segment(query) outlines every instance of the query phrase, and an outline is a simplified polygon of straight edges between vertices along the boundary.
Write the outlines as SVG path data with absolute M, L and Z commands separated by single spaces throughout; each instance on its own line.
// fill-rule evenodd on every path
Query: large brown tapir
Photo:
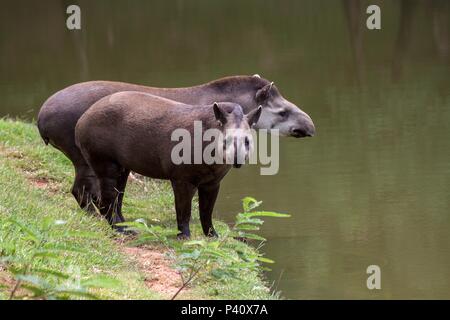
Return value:
M 255 74 L 254 76 L 235 76 L 227 77 L 197 86 L 181 88 L 157 88 L 119 82 L 101 81 L 95 81 L 76 84 L 61 90 L 50 97 L 42 106 L 38 116 L 37 124 L 43 140 L 63 152 L 72 162 L 75 168 L 75 179 L 72 189 L 72 193 L 77 200 L 81 207 L 89 211 L 95 210 L 92 203 L 98 197 L 98 184 L 94 173 L 88 165 L 75 143 L 75 126 L 80 117 L 98 100 L 113 93 L 124 91 L 135 91 L 144 92 L 192 105 L 203 105 L 215 102 L 232 102 L 241 105 L 245 113 L 255 109 L 261 104 L 263 110 L 256 128 L 278 129 L 281 135 L 290 136 L 300 138 L 314 135 L 315 127 L 310 117 L 296 106 L 284 98 L 273 83 Z
M 179 237 L 186 238 L 190 236 L 189 223 L 191 215 L 191 204 L 194 194 L 198 189 L 200 218 L 204 235 L 216 236 L 212 221 L 212 213 L 219 189 L 220 182 L 232 165 L 239 167 L 242 162 L 237 160 L 239 155 L 244 161 L 251 149 L 252 139 L 249 128 L 257 123 L 262 111 L 261 106 L 244 115 L 241 105 L 227 102 L 193 106 L 145 93 L 132 91 L 116 93 L 101 99 L 82 115 L 75 128 L 75 141 L 84 158 L 96 174 L 100 187 L 99 209 L 111 225 L 124 221 L 118 199 L 123 196 L 128 175 L 131 170 L 147 177 L 170 180 L 175 196 L 175 204 Z M 201 138 L 201 156 L 207 145 L 213 144 L 217 148 L 217 154 L 222 150 L 219 161 L 208 164 L 203 160 L 194 164 L 194 138 Z M 175 131 L 180 129 L 189 134 L 188 141 L 180 141 L 184 143 L 189 142 L 187 150 L 192 151 L 191 156 L 183 163 L 176 163 L 173 158 L 173 150 L 180 142 L 171 136 Z M 208 128 L 224 134 L 209 142 L 203 139 L 203 134 Z M 194 121 L 201 125 L 200 136 L 194 137 Z M 232 148 L 223 148 L 228 145 L 214 140 L 231 141 Z M 232 157 L 226 157 L 229 151 L 233 153 Z M 237 143 L 240 138 L 245 139 L 243 143 Z

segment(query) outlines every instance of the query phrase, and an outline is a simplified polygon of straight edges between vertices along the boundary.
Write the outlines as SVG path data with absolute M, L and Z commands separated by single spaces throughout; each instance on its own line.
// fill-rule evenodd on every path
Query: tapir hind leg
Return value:
M 71 139 L 64 139 L 68 135 L 52 133 L 54 137 L 60 137 L 58 141 L 49 140 L 49 143 L 54 147 L 64 153 L 71 161 L 75 169 L 75 177 L 71 192 L 74 197 L 81 208 L 86 211 L 92 213 L 96 213 L 95 206 L 100 194 L 98 181 L 94 172 L 90 167 L 79 150 Z
M 94 172 L 84 160 L 83 163 L 79 163 L 75 164 L 75 178 L 73 186 L 71 191 L 73 195 L 82 209 L 90 213 L 95 213 L 95 204 L 96 206 L 98 201 L 99 195 L 99 188 L 97 178 Z
M 84 157 L 82 155 L 79 149 L 74 146 L 70 147 L 60 148 L 55 144 L 51 144 L 60 150 L 66 150 L 65 154 L 73 163 L 75 170 L 75 178 L 71 192 L 82 209 L 95 214 L 95 206 L 99 196 L 100 195 L 98 181 L 95 173 L 88 164 Z
M 119 231 L 124 231 L 123 227 L 114 226 L 118 223 L 124 222 L 124 218 L 119 211 L 119 200 L 121 192 L 119 191 L 121 179 L 120 178 L 125 171 L 126 170 L 119 165 L 113 162 L 107 161 L 97 161 L 99 160 L 90 162 L 92 169 L 94 170 L 99 182 L 100 190 L 99 209 L 101 214 L 105 217 L 112 227 Z M 123 190 L 122 195 L 123 197 Z

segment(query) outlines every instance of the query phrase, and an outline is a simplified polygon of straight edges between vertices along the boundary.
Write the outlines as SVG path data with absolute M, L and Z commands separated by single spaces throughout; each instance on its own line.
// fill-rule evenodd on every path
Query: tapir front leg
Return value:
M 186 239 L 190 237 L 190 231 L 189 224 L 191 216 L 191 212 L 192 200 L 197 188 L 192 184 L 187 182 L 181 181 L 171 181 L 173 190 L 174 191 L 177 222 L 178 230 L 181 232 L 176 236 L 180 239 Z
M 213 226 L 212 219 L 212 215 L 214 207 L 217 197 L 219 191 L 220 185 L 218 182 L 213 184 L 203 185 L 199 186 L 199 204 L 200 218 L 203 231 L 206 236 L 213 237 L 217 237 L 218 235 L 215 230 Z

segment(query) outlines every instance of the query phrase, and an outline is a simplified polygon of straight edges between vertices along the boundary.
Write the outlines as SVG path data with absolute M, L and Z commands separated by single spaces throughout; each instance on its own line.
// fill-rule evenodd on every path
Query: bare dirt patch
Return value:
M 179 273 L 171 267 L 171 262 L 169 258 L 165 256 L 164 252 L 158 248 L 148 246 L 132 247 L 121 246 L 121 250 L 129 257 L 136 262 L 139 269 L 145 276 L 145 283 L 150 289 L 159 293 L 164 297 L 171 298 L 178 290 L 182 285 L 181 279 Z M 190 289 L 184 289 L 181 295 L 188 293 Z
M 53 179 L 41 176 L 44 174 L 35 168 L 25 167 L 22 165 L 15 166 L 21 171 L 33 187 L 44 190 L 46 190 L 52 194 L 54 194 L 61 190 L 61 184 Z M 26 160 L 26 158 L 22 152 L 13 148 L 6 148 L 0 144 L 0 154 L 8 158 L 18 160 L 19 163 L 24 160 Z
M 9 291 L 10 293 L 13 289 L 16 283 L 16 281 L 11 275 L 7 273 L 6 269 L 4 267 L 0 266 L 0 290 L 4 290 L 5 293 L 7 293 L 6 296 L 9 296 Z M 28 293 L 27 291 L 21 288 L 18 288 L 20 289 L 16 292 L 16 296 L 21 296 L 26 297 Z
M 39 188 L 40 189 L 46 189 L 49 184 L 48 180 L 44 178 L 30 177 L 29 179 L 35 187 Z
M 24 157 L 23 153 L 13 148 L 6 148 L 0 145 L 0 153 L 4 155 L 6 157 L 16 159 L 23 159 Z
M 51 179 L 45 177 L 41 177 L 37 176 L 34 172 L 27 171 L 23 171 L 25 176 L 29 182 L 30 182 L 33 187 L 43 190 L 45 190 L 52 194 L 55 194 L 61 190 L 61 188 L 60 183 L 57 182 Z
M 15 283 L 15 280 L 10 276 L 6 274 L 6 272 L 1 271 L 1 266 L 0 268 L 0 290 L 4 290 L 5 293 L 11 291 Z
M 0 284 L 4 286 L 4 287 L 8 289 L 12 288 L 15 282 L 15 281 L 8 273 L 7 275 L 6 269 L 4 266 L 0 265 Z

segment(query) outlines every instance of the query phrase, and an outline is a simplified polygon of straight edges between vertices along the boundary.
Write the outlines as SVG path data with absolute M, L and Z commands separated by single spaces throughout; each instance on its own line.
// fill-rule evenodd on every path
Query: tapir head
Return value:
M 257 90 L 254 97 L 256 105 L 262 105 L 262 113 L 258 122 L 255 127 L 259 129 L 278 129 L 281 136 L 290 136 L 298 138 L 315 136 L 315 127 L 313 122 L 309 115 L 303 111 L 298 107 L 283 97 L 277 88 L 274 83 L 261 78 L 257 75 L 252 76 L 259 79 L 258 83 L 260 87 Z
M 236 168 L 240 168 L 244 162 L 248 159 L 249 155 L 253 148 L 253 137 L 251 131 L 251 129 L 258 121 L 262 112 L 262 107 L 259 107 L 251 111 L 245 115 L 241 106 L 233 103 L 214 103 L 213 107 L 215 118 L 219 123 L 222 130 L 223 156 L 225 163 L 231 164 Z

